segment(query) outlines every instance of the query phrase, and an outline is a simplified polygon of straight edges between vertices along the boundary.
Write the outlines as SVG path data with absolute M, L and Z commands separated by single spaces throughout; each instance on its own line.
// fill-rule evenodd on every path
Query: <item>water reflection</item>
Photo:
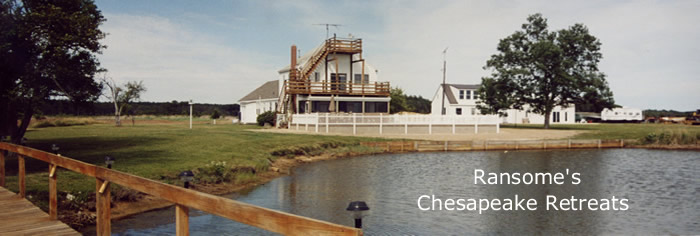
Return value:
M 350 201 L 363 200 L 371 207 L 370 215 L 363 220 L 366 235 L 377 235 L 532 234 L 697 234 L 700 230 L 700 204 L 697 197 L 700 189 L 700 162 L 698 152 L 641 150 L 635 149 L 612 149 L 608 150 L 477 152 L 451 153 L 419 153 L 371 156 L 314 163 L 295 168 L 292 175 L 276 179 L 249 192 L 229 196 L 238 200 L 265 207 L 350 226 L 353 218 L 344 210 Z M 513 198 L 516 194 L 521 198 L 535 198 L 538 203 L 538 211 L 487 211 L 482 214 L 470 211 L 420 211 L 417 206 L 418 197 L 425 194 L 433 195 L 437 198 Z M 567 183 L 562 185 L 475 185 L 473 174 L 475 167 L 488 172 L 530 173 L 543 172 L 552 173 L 569 171 L 581 173 L 581 184 L 573 185 L 567 175 Z M 113 223 L 113 233 L 125 235 L 154 235 L 174 233 L 173 210 L 168 209 L 145 214 Z M 629 198 L 630 209 L 626 211 L 546 211 L 545 206 L 547 194 L 562 198 Z M 260 235 L 266 232 L 218 217 L 193 211 L 190 223 L 192 235 Z M 155 219 L 170 219 L 163 222 L 147 224 Z

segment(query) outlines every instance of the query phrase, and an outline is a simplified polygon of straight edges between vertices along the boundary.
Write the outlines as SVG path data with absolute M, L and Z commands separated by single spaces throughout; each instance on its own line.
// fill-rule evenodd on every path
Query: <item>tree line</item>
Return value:
M 114 105 L 110 102 L 98 102 L 82 104 L 78 106 L 70 100 L 50 100 L 43 104 L 38 110 L 37 116 L 73 115 L 86 116 L 105 116 L 114 115 Z M 137 102 L 131 103 L 124 107 L 121 115 L 189 115 L 189 102 L 185 101 L 173 101 L 169 102 Z M 240 106 L 237 104 L 195 104 L 193 107 L 193 116 L 207 115 L 208 116 L 217 113 L 221 116 L 239 116 Z

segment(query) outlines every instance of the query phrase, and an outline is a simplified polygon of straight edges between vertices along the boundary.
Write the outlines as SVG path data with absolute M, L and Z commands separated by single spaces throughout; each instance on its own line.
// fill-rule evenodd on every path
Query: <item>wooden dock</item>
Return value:
M 50 220 L 48 214 L 32 204 L 32 203 L 16 194 L 4 188 L 0 187 L 0 235 L 81 235 L 67 225 L 57 220 Z

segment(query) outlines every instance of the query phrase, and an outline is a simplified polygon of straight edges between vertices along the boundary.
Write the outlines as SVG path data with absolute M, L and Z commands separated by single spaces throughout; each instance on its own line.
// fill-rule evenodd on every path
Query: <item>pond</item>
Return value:
M 234 199 L 260 206 L 345 225 L 352 226 L 354 221 L 345 209 L 350 201 L 365 201 L 371 209 L 363 221 L 365 235 L 542 234 L 700 234 L 700 153 L 692 151 L 670 151 L 635 149 L 604 149 L 599 150 L 498 151 L 480 152 L 418 153 L 379 155 L 335 160 L 306 164 L 293 169 L 293 173 L 247 191 L 227 196 Z M 515 195 L 522 199 L 535 199 L 539 205 L 536 210 L 499 210 L 489 209 L 482 212 L 469 210 L 420 210 L 432 204 L 430 200 L 417 201 L 424 195 L 439 199 L 513 199 Z M 120 235 L 169 235 L 175 232 L 174 209 L 170 208 L 142 214 L 112 223 L 113 233 Z M 190 229 L 191 235 L 263 235 L 267 232 L 219 217 L 191 210 Z M 568 173 L 563 184 L 475 184 L 475 168 L 487 173 Z M 561 199 L 597 199 L 599 205 L 578 210 L 546 209 L 548 195 Z M 627 199 L 628 209 L 622 211 L 618 200 L 617 209 L 602 210 L 602 199 L 610 199 Z M 580 184 L 572 184 L 572 173 L 579 173 Z

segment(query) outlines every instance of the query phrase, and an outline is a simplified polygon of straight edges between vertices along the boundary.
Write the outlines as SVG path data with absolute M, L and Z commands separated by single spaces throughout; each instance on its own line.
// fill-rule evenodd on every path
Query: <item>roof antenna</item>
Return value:
M 344 26 L 340 24 L 339 24 L 319 23 L 321 24 L 312 24 L 315 25 L 325 26 L 326 32 L 326 39 L 330 38 L 329 37 L 329 26 L 332 26 L 336 28 L 337 30 L 339 26 Z
M 442 54 L 443 52 L 443 80 L 442 87 L 443 85 L 442 92 L 443 90 L 442 105 L 442 115 L 446 115 L 445 101 L 446 91 L 444 91 L 448 88 L 445 83 L 446 83 L 446 55 L 448 47 L 447 47 L 443 50 Z

